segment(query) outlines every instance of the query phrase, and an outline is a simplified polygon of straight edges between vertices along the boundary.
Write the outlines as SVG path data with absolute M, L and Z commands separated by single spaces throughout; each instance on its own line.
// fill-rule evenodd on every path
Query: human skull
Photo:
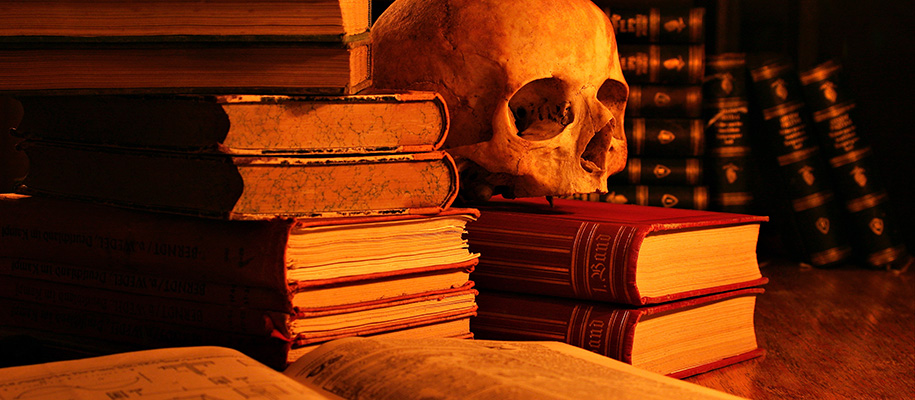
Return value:
M 627 155 L 623 121 L 628 88 L 621 71 L 613 28 L 605 13 L 589 0 L 541 0 L 519 1 L 491 0 L 397 0 L 381 15 L 373 26 L 374 83 L 377 88 L 427 90 L 439 92 L 446 100 L 451 118 L 451 130 L 444 146 L 460 166 L 463 197 L 486 199 L 496 193 L 511 197 L 555 196 L 607 191 L 607 178 L 624 167 Z

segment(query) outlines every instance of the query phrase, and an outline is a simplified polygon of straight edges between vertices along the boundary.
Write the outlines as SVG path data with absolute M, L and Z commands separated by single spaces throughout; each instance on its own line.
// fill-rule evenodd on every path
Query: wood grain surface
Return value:
M 768 352 L 764 357 L 689 378 L 688 381 L 752 399 L 915 399 L 915 267 L 901 273 L 861 269 L 851 266 L 838 269 L 816 269 L 789 262 L 770 262 L 763 265 L 763 274 L 771 280 L 758 302 L 756 317 L 758 342 Z

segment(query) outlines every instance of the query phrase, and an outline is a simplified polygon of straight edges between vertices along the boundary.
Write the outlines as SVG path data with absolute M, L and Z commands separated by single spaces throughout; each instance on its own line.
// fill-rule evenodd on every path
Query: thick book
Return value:
M 754 204 L 754 188 L 758 186 L 756 177 L 758 173 L 753 157 L 753 148 L 751 128 L 753 124 L 750 118 L 749 94 L 747 89 L 748 73 L 746 65 L 746 55 L 742 53 L 721 53 L 707 56 L 706 77 L 703 87 L 704 118 L 706 122 L 707 165 L 706 170 L 711 193 L 712 209 L 719 211 L 745 213 L 758 213 Z
M 815 133 L 820 142 L 823 155 L 833 172 L 836 191 L 841 198 L 849 217 L 850 234 L 854 237 L 853 247 L 857 248 L 859 258 L 871 267 L 881 267 L 897 263 L 910 256 L 902 239 L 898 223 L 889 205 L 889 196 L 881 173 L 877 166 L 866 130 L 860 129 L 855 100 L 847 83 L 844 79 L 841 64 L 836 60 L 831 60 L 799 73 L 800 80 L 815 126 Z
M 371 23 L 371 0 L 326 0 L 258 2 L 256 6 L 249 1 L 239 0 L 205 1 L 165 0 L 100 1 L 96 0 L 49 0 L 45 1 L 20 1 L 4 2 L 0 7 L 0 12 L 7 17 L 7 22 L 0 26 L 0 37 L 28 38 L 35 41 L 66 40 L 75 37 L 148 37 L 251 36 L 290 35 L 325 40 L 367 32 Z
M 702 84 L 704 76 L 705 56 L 705 47 L 700 44 L 687 45 L 667 44 L 621 44 L 618 48 L 621 68 L 628 84 L 636 84 L 656 83 L 665 84 Z
M 634 156 L 673 157 L 679 156 L 696 157 L 705 155 L 705 126 L 702 118 L 676 118 L 626 117 L 624 123 L 624 129 L 627 139 L 628 155 Z
M 278 400 L 295 399 L 469 398 L 482 397 L 515 400 L 542 398 L 569 399 L 597 398 L 612 399 L 642 398 L 713 399 L 734 399 L 738 397 L 648 371 L 560 342 L 515 342 L 449 339 L 409 340 L 384 338 L 345 338 L 325 344 L 306 355 L 282 372 L 275 371 L 234 350 L 210 346 L 160 349 L 0 369 L 0 395 L 11 398 L 26 396 L 39 400 L 72 397 L 122 397 L 142 393 L 144 400 L 167 400 L 176 396 L 236 400 L 264 397 Z
M 608 193 L 586 193 L 570 195 L 564 197 L 575 200 L 621 204 L 628 204 L 644 206 L 701 210 L 709 210 L 709 187 L 704 185 L 648 185 L 626 184 L 613 184 L 608 186 Z
M 179 301 L 156 302 L 156 298 L 144 299 L 90 291 L 86 297 L 57 298 L 19 292 L 23 290 L 42 290 L 43 286 L 24 286 L 15 281 L 11 286 L 18 291 L 0 295 L 0 310 L 5 326 L 41 339 L 45 333 L 65 333 L 73 337 L 66 346 L 89 352 L 95 350 L 83 346 L 83 342 L 107 342 L 106 348 L 140 349 L 173 346 L 216 345 L 235 348 L 276 369 L 283 369 L 289 361 L 292 349 L 345 337 L 375 335 L 451 322 L 458 322 L 469 336 L 469 319 L 476 314 L 475 291 L 471 286 L 434 292 L 408 299 L 395 299 L 311 312 L 298 311 L 293 315 L 272 314 L 258 309 L 238 308 Z M 63 296 L 78 295 L 76 291 L 49 286 L 46 296 Z M 195 323 L 194 319 L 207 319 L 211 324 Z M 411 332 L 406 337 L 418 337 Z
M 629 307 L 615 304 L 555 298 L 494 291 L 483 291 L 477 298 L 479 308 L 477 317 L 472 320 L 471 328 L 476 338 L 495 340 L 558 340 L 654 372 L 680 378 L 702 373 L 761 355 L 764 351 L 758 346 L 754 325 L 754 313 L 757 296 L 763 292 L 763 288 L 750 288 L 643 307 Z
M 398 215 L 356 218 L 318 219 L 276 219 L 265 221 L 225 221 L 132 210 L 53 198 L 3 194 L 0 198 L 0 274 L 104 290 L 165 298 L 255 308 L 288 313 L 409 296 L 435 290 L 465 286 L 479 256 L 469 251 L 464 228 L 479 214 L 473 209 L 451 208 L 437 215 Z
M 758 285 L 766 280 L 760 272 L 756 251 L 760 223 L 767 217 L 692 210 L 558 199 L 552 199 L 552 206 L 544 199 L 528 199 L 508 200 L 497 198 L 491 202 L 479 204 L 481 217 L 467 228 L 471 251 L 481 254 L 480 263 L 470 277 L 482 289 L 502 290 L 637 305 L 663 302 L 705 294 Z
M 815 266 L 833 266 L 848 260 L 852 253 L 845 216 L 836 196 L 830 168 L 826 163 L 814 131 L 814 125 L 806 105 L 799 78 L 793 63 L 786 58 L 774 58 L 755 62 L 750 69 L 752 96 L 762 121 L 760 125 L 761 161 L 760 169 L 772 171 L 781 188 L 773 205 L 785 204 L 775 219 L 784 221 L 784 231 L 797 237 L 798 251 L 805 261 Z
M 53 96 L 21 97 L 16 98 L 27 111 L 14 134 L 20 137 L 42 140 L 147 148 L 158 148 L 217 153 L 270 155 L 279 153 L 313 155 L 424 152 L 439 149 L 447 134 L 449 121 L 446 107 L 441 96 L 433 92 L 405 91 L 401 92 L 380 92 L 343 96 L 227 95 L 205 96 L 184 95 L 136 96 Z
M 449 207 L 456 197 L 458 188 L 458 171 L 452 158 L 443 151 L 381 155 L 359 155 L 331 157 L 277 156 L 238 156 L 222 154 L 201 154 L 120 147 L 67 144 L 60 142 L 24 141 L 22 147 L 29 158 L 30 168 L 22 190 L 27 193 L 52 195 L 89 200 L 128 207 L 225 219 L 272 219 L 278 217 L 305 217 L 427 213 L 434 213 Z
M 0 94 L 73 94 L 180 93 L 225 94 L 248 93 L 349 95 L 369 87 L 372 82 L 371 55 L 371 38 L 367 32 L 347 41 L 316 42 L 299 40 L 296 36 L 274 36 L 250 38 L 220 37 L 200 38 L 168 37 L 152 41 L 142 38 L 75 38 L 71 40 L 50 41 L 0 37 Z

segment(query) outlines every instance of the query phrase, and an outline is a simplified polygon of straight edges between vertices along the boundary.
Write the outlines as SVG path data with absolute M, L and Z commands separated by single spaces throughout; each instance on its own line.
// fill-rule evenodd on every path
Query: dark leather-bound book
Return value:
M 375 91 L 345 96 L 228 95 L 205 96 L 201 95 L 71 96 L 25 96 L 17 98 L 26 111 L 14 135 L 30 139 L 143 148 L 152 148 L 245 155 L 275 155 L 280 153 L 300 155 L 332 155 L 417 152 L 438 150 L 444 140 L 449 128 L 448 116 L 442 97 L 433 92 L 409 91 Z
M 620 6 L 612 1 L 604 0 L 598 0 L 594 2 L 600 6 L 608 16 L 614 27 L 617 40 L 621 43 L 703 43 L 705 38 L 705 8 L 697 7 L 672 6 L 654 7 L 642 4 L 636 5 Z
M 609 177 L 608 183 L 612 185 L 624 184 L 645 185 L 673 185 L 694 186 L 703 184 L 703 164 L 701 159 L 697 157 L 629 157 L 626 165 L 622 171 Z
M 81 145 L 58 142 L 24 141 L 22 147 L 29 157 L 30 169 L 21 192 L 81 199 L 146 210 L 153 210 L 222 219 L 272 219 L 278 217 L 308 217 L 383 214 L 435 213 L 449 207 L 458 193 L 458 171 L 452 158 L 443 151 L 374 155 L 357 155 L 329 157 L 306 157 L 291 155 L 240 155 L 166 151 L 95 145 Z
M 843 79 L 841 64 L 836 60 L 830 60 L 800 73 L 800 78 L 823 154 L 833 171 L 837 192 L 850 216 L 849 221 L 850 230 L 855 239 L 852 244 L 859 253 L 859 258 L 869 266 L 880 267 L 899 262 L 909 257 L 908 252 L 902 239 L 900 229 L 890 206 L 887 189 L 875 160 L 873 151 L 865 129 L 860 129 L 860 123 L 851 89 Z
M 658 207 L 703 210 L 709 210 L 709 187 L 704 185 L 654 185 L 614 184 L 608 186 L 608 193 L 586 193 L 570 195 L 565 197 L 569 199 L 624 204 Z
M 707 56 L 706 80 L 703 85 L 703 114 L 706 125 L 707 156 L 705 169 L 711 193 L 711 208 L 718 211 L 745 213 L 755 213 L 760 212 L 754 205 L 757 171 L 753 157 L 751 135 L 751 125 L 748 100 L 746 57 L 743 53 L 724 53 Z
M 774 199 L 785 205 L 782 212 L 773 218 L 782 219 L 799 240 L 800 257 L 815 266 L 833 266 L 850 259 L 852 252 L 849 242 L 845 216 L 836 196 L 829 167 L 825 163 L 803 95 L 797 73 L 792 61 L 782 58 L 773 58 L 754 63 L 750 70 L 754 103 L 761 114 L 760 141 L 765 149 L 765 156 L 760 155 L 762 169 L 770 168 L 778 183 L 778 194 Z
M 267 93 L 354 94 L 372 84 L 370 23 L 372 2 L 365 0 L 274 1 L 256 4 L 239 0 L 200 3 L 184 1 L 172 2 L 145 0 L 127 2 L 82 0 L 78 1 L 56 1 L 12 2 L 2 5 L 6 21 L 0 29 L 0 92 L 56 94 L 65 93 Z
M 704 123 L 701 118 L 675 118 L 631 117 L 627 116 L 624 121 L 625 133 L 627 137 L 628 152 L 630 156 L 678 157 L 695 157 L 705 155 L 705 140 Z
M 618 49 L 622 70 L 628 83 L 633 84 L 658 83 L 667 84 L 702 84 L 705 62 L 705 47 L 700 44 L 687 45 L 667 44 L 620 44 Z

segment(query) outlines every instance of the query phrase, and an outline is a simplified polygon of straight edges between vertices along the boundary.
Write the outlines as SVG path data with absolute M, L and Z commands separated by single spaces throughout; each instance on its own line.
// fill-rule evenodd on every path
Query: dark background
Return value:
M 912 122 L 915 117 L 915 70 L 915 3 L 910 0 L 595 0 L 597 4 L 621 7 L 655 5 L 706 7 L 707 53 L 742 52 L 749 55 L 771 53 L 788 56 L 801 72 L 829 59 L 835 59 L 843 65 L 844 76 L 853 92 L 859 114 L 858 131 L 869 139 L 886 184 L 892 208 L 899 220 L 909 249 L 915 248 L 915 210 L 910 205 L 915 188 L 915 129 Z M 380 15 L 392 1 L 375 0 L 373 5 L 375 16 Z M 764 183 L 762 190 L 768 189 Z

